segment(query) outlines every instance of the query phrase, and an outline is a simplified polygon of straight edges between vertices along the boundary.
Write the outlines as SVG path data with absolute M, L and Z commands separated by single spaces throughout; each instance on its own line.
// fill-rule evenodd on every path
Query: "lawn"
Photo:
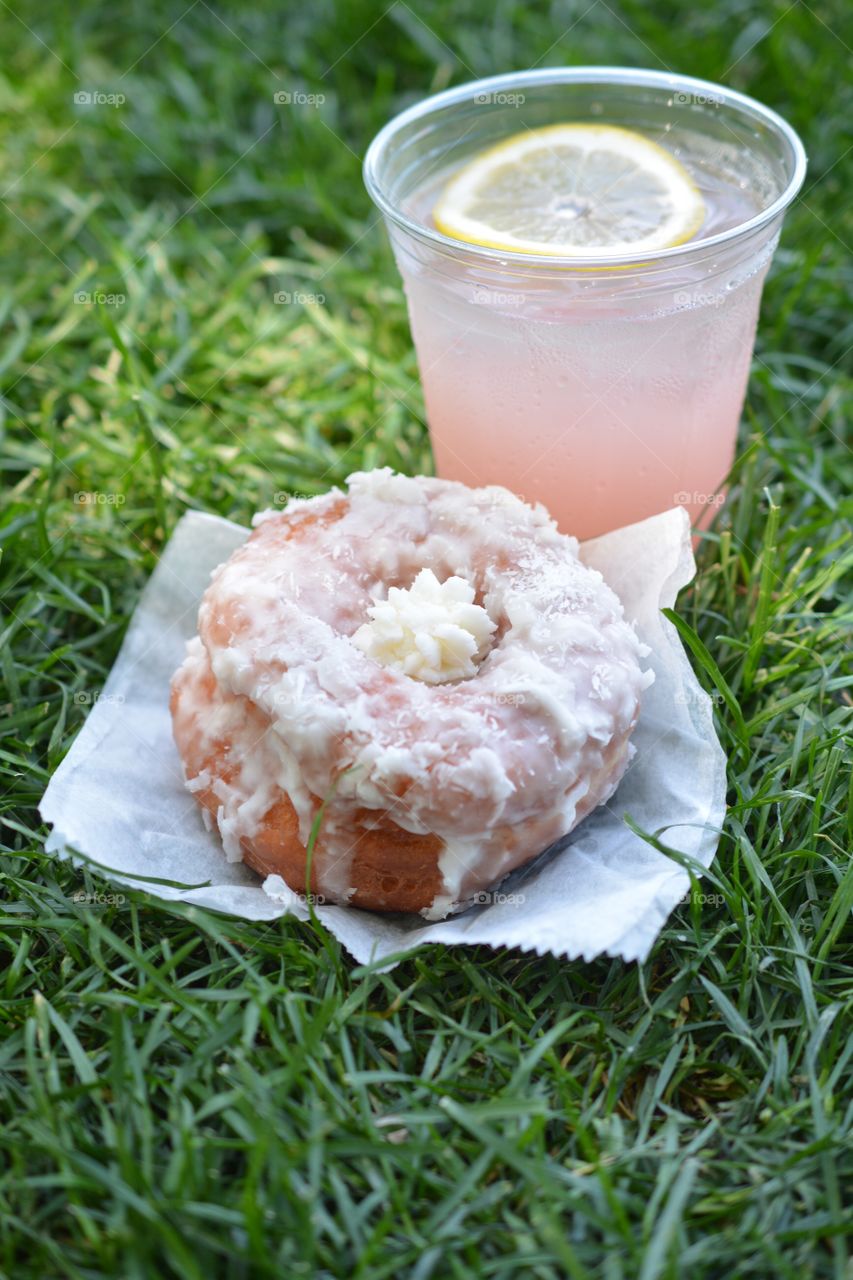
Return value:
M 514 0 L 398 3 L 322 0 L 309 4 L 0 3 L 0 324 L 2 446 L 0 901 L 0 1275 L 7 1277 L 411 1277 L 664 1278 L 845 1276 L 849 1227 L 851 955 L 841 947 L 853 897 L 851 762 L 849 361 L 852 221 L 843 182 L 851 106 L 841 4 L 598 0 L 525 6 Z M 375 130 L 399 108 L 439 88 L 491 72 L 567 62 L 665 67 L 730 83 L 779 109 L 803 135 L 811 165 L 768 281 L 730 502 L 699 550 L 700 574 L 677 608 L 730 759 L 730 810 L 712 874 L 673 915 L 645 964 L 567 962 L 515 952 L 431 947 L 384 975 L 359 967 L 311 923 L 248 924 L 131 892 L 99 903 L 109 884 L 44 855 L 36 803 L 102 687 L 142 587 L 179 516 L 189 507 L 243 520 L 289 493 L 320 493 L 359 466 L 429 470 L 430 458 L 404 300 L 386 242 L 361 184 L 360 159 Z

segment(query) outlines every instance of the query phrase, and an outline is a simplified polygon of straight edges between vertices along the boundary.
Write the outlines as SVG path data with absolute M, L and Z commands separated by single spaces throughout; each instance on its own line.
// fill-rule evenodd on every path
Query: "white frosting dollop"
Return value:
M 367 609 L 371 621 L 362 625 L 352 636 L 353 643 L 378 664 L 396 669 L 413 678 L 432 684 L 468 678 L 476 673 L 478 663 L 485 655 L 496 626 L 485 609 L 475 603 L 475 590 L 463 577 L 451 576 L 441 583 L 431 569 L 423 568 L 409 588 L 390 587 L 386 598 Z

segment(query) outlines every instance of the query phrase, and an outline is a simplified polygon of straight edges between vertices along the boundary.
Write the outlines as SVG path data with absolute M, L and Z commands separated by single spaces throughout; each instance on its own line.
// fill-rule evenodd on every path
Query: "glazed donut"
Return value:
M 347 494 L 338 489 L 256 517 L 250 538 L 214 574 L 199 608 L 198 632 L 172 682 L 173 729 L 189 788 L 221 838 L 226 856 L 265 874 L 278 874 L 297 892 L 311 891 L 329 902 L 443 918 L 554 843 L 613 793 L 633 753 L 629 738 L 638 714 L 640 695 L 653 678 L 639 663 L 647 653 L 601 575 L 580 563 L 576 540 L 560 533 L 542 506 L 530 507 L 501 487 L 473 489 L 452 481 L 404 477 L 386 468 L 350 475 Z M 307 848 L 313 831 L 310 883 L 306 880 Z

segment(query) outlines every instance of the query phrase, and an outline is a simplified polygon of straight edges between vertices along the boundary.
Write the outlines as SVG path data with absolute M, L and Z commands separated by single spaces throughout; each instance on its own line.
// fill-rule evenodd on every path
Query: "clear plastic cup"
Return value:
M 698 527 L 713 513 L 732 462 L 750 364 L 762 287 L 786 209 L 802 185 L 807 160 L 797 135 L 777 114 L 739 93 L 693 78 L 629 69 L 573 68 L 525 72 L 482 80 L 436 95 L 397 116 L 373 140 L 365 160 L 365 184 L 386 221 L 407 297 L 437 472 L 472 485 L 499 484 L 548 507 L 564 530 L 584 539 L 681 504 Z M 696 238 L 680 246 L 635 256 L 567 258 L 508 252 L 464 243 L 442 234 L 431 224 L 430 211 L 450 171 L 483 149 L 522 130 L 582 120 L 641 131 L 673 152 L 688 169 L 705 197 L 709 217 Z

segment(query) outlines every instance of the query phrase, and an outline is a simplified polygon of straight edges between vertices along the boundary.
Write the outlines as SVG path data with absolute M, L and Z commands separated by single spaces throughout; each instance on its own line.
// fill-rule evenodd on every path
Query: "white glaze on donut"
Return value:
M 637 716 L 640 693 L 653 679 L 638 662 L 646 652 L 602 577 L 577 560 L 577 541 L 560 533 L 542 506 L 529 507 L 500 487 L 474 489 L 438 479 L 401 477 L 387 469 L 350 475 L 348 497 L 338 490 L 256 517 L 254 536 L 215 572 L 199 612 L 200 641 L 192 641 L 181 677 L 197 734 L 229 743 L 229 780 L 218 778 L 218 824 L 228 857 L 239 857 L 241 839 L 251 839 L 277 793 L 286 792 L 299 817 L 299 838 L 306 845 L 319 802 L 325 800 L 322 865 L 315 864 L 320 889 L 331 901 L 349 898 L 354 814 L 372 811 L 408 832 L 437 835 L 445 846 L 439 862 L 444 884 L 428 915 L 436 918 L 519 862 L 518 844 L 529 833 L 531 858 L 614 791 L 632 752 L 627 740 Z M 442 582 L 453 576 L 466 580 L 494 626 L 491 646 L 471 678 L 431 684 L 374 661 L 352 639 L 392 587 L 408 589 L 424 567 Z M 216 697 L 192 694 L 208 662 L 216 683 Z M 208 781 L 190 777 L 189 786 L 199 791 Z

